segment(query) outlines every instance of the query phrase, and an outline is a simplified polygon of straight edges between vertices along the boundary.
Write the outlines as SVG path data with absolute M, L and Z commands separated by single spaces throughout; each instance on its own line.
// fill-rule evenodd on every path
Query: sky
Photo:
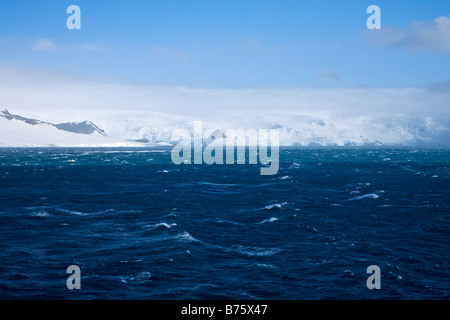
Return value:
M 450 0 L 409 0 L 405 1 L 363 0 L 277 0 L 220 0 L 166 1 L 46 0 L 23 1 L 1 0 L 0 5 L 0 70 L 5 74 L 31 72 L 65 75 L 69 77 L 88 77 L 102 81 L 128 81 L 137 85 L 199 88 L 208 89 L 296 88 L 429 88 L 450 91 Z M 374 4 L 381 8 L 381 30 L 367 30 L 367 7 Z M 65 24 L 70 15 L 66 11 L 69 5 L 78 5 L 81 10 L 81 30 L 69 30 Z
M 190 1 L 110 0 L 0 0 L 0 110 L 8 109 L 11 113 L 55 123 L 90 120 L 103 129 L 113 138 L 144 138 L 148 132 L 166 132 L 197 120 L 222 128 L 281 128 L 287 145 L 319 139 L 325 143 L 338 143 L 379 140 L 383 143 L 407 143 L 421 139 L 450 145 L 450 0 L 369 0 L 194 0 Z M 66 9 L 75 4 L 81 9 L 81 29 L 68 30 L 67 21 L 71 15 Z M 377 5 L 381 11 L 381 29 L 368 30 L 369 5 Z

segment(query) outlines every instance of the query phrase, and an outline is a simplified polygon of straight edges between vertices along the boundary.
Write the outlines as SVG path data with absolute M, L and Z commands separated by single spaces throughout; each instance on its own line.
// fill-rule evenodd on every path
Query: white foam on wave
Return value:
M 301 164 L 297 162 L 292 162 L 292 163 L 289 168 L 297 168 L 301 167 Z
M 146 271 L 145 271 L 136 275 L 125 277 L 121 277 L 120 281 L 123 283 L 129 283 L 129 282 L 137 284 L 143 284 L 151 281 L 151 273 Z
M 351 199 L 352 200 L 361 200 L 370 198 L 371 199 L 375 199 L 379 198 L 379 195 L 378 195 L 374 193 L 369 193 L 371 194 L 366 194 L 361 196 L 357 196 Z
M 256 247 L 237 245 L 233 245 L 229 247 L 225 247 L 218 245 L 207 243 L 199 240 L 190 235 L 187 231 L 180 233 L 171 238 L 183 242 L 197 242 L 207 246 L 215 248 L 221 250 L 225 252 L 230 252 L 237 253 L 253 257 L 254 256 L 265 257 L 274 255 L 284 250 L 277 248 L 266 248 Z
M 51 215 L 48 212 L 44 211 L 39 211 L 37 212 L 33 212 L 32 215 L 38 217 L 48 217 Z
M 259 222 L 258 223 L 258 224 L 262 224 L 274 222 L 279 220 L 279 219 L 275 217 L 270 217 L 272 218 L 265 219 Z
M 109 209 L 101 211 L 95 212 L 81 212 L 73 210 L 70 210 L 62 208 L 55 208 L 55 210 L 56 210 L 63 213 L 80 216 L 92 216 L 106 214 L 123 214 L 138 213 L 142 212 L 139 210 L 131 210 L 117 211 L 114 209 Z
M 174 227 L 178 225 L 175 223 L 170 224 L 170 225 L 167 223 L 162 222 L 164 223 L 159 223 L 152 225 L 148 225 L 144 226 L 151 229 L 150 230 L 156 229 L 160 227 L 165 227 L 167 229 L 172 229 L 170 228 Z
M 277 268 L 277 267 L 271 264 L 268 264 L 256 263 L 255 266 L 266 268 L 273 269 Z
M 56 209 L 59 211 L 65 213 L 81 216 L 85 216 L 90 215 L 89 213 L 85 213 L 77 211 L 64 209 L 58 208 Z
M 361 186 L 369 186 L 372 184 L 369 182 L 365 182 L 367 183 L 359 183 L 356 185 Z
M 223 224 L 241 225 L 243 224 L 238 222 L 227 220 L 220 219 L 215 221 L 218 223 Z
M 185 242 L 201 242 L 201 241 L 197 239 L 192 236 L 186 231 L 183 232 L 174 236 L 173 238 L 180 241 Z
M 274 248 L 269 248 L 251 247 L 247 247 L 239 245 L 235 245 L 228 248 L 224 248 L 224 251 L 230 252 L 234 252 L 242 254 L 249 256 L 257 256 L 262 257 L 267 256 L 271 256 L 283 251 L 282 249 Z
M 280 203 L 272 204 L 268 205 L 261 209 L 259 210 L 267 210 L 280 209 L 284 206 L 287 205 L 287 202 L 282 202 L 284 203 Z
M 94 154 L 124 154 L 143 153 L 162 153 L 166 151 L 162 150 L 111 150 L 104 151 L 102 150 L 98 150 L 94 151 L 88 151 L 78 155 L 82 156 Z
M 236 187 L 241 185 L 239 184 L 227 184 L 219 183 L 203 182 L 199 182 L 196 184 L 200 185 L 204 185 L 216 187 Z

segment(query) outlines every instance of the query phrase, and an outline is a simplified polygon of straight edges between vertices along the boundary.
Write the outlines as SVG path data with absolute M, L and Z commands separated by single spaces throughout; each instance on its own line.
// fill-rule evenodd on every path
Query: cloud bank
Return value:
M 123 139 L 146 139 L 150 141 L 164 141 L 170 138 L 171 130 L 180 127 L 189 127 L 189 123 L 199 120 L 220 129 L 233 128 L 278 128 L 282 133 L 282 143 L 286 145 L 300 144 L 349 145 L 369 143 L 396 144 L 423 142 L 449 143 L 450 116 L 448 110 L 450 98 L 450 91 L 446 83 L 422 88 L 290 88 L 232 89 L 200 89 L 181 87 L 159 87 L 140 83 L 121 81 L 107 81 L 59 73 L 51 73 L 0 64 L 0 108 L 7 108 L 13 113 L 55 123 L 90 120 L 106 131 L 111 137 Z

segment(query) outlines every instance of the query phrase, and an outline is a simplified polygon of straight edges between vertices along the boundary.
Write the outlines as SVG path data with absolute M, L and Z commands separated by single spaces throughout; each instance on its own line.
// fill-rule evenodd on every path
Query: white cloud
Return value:
M 277 113 L 290 114 L 308 113 L 347 114 L 380 114 L 384 115 L 401 114 L 418 114 L 450 116 L 448 112 L 449 91 L 437 90 L 430 88 L 294 88 L 216 89 L 198 89 L 182 87 L 161 87 L 129 82 L 111 82 L 68 74 L 26 69 L 0 63 L 0 108 L 28 107 L 37 111 L 41 109 L 52 109 L 60 111 L 62 116 L 67 112 L 73 113 L 94 111 L 102 112 L 126 110 L 132 112 L 149 111 L 188 115 L 199 117 L 218 116 L 234 113 L 238 117 L 241 112 L 273 114 Z
M 386 46 L 396 48 L 405 48 L 422 51 L 422 50 L 450 54 L 450 15 L 448 16 L 439 17 L 430 22 L 426 22 L 416 21 L 412 23 L 409 29 L 405 30 L 390 26 L 383 26 L 381 30 L 376 30 L 366 31 L 370 39 L 377 45 Z
M 57 45 L 53 40 L 46 38 L 40 38 L 32 44 L 32 49 L 36 51 L 42 51 L 73 50 L 79 50 L 95 52 L 99 52 L 103 51 L 103 48 L 96 45 L 88 44 L 77 45 L 71 46 L 65 46 Z
M 38 51 L 55 51 L 59 48 L 58 47 L 52 40 L 45 38 L 40 38 L 32 45 L 33 50 Z

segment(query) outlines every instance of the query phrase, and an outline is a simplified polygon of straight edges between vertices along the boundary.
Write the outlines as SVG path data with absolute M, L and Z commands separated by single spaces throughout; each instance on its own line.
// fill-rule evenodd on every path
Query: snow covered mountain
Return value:
M 48 122 L 12 114 L 6 109 L 0 112 L 0 147 L 51 147 L 55 146 L 60 147 L 111 147 L 134 146 L 145 146 L 145 144 L 132 141 L 124 141 L 108 137 L 106 133 L 93 123 L 89 121 L 79 122 L 72 122 L 56 124 Z
M 315 116 L 303 114 L 285 115 L 260 114 L 247 121 L 243 118 L 223 117 L 219 120 L 206 118 L 202 123 L 204 132 L 220 131 L 224 133 L 229 129 L 278 129 L 280 134 L 280 145 L 285 146 L 418 146 L 423 147 L 450 146 L 450 124 L 443 120 L 438 120 L 432 117 L 404 116 L 377 117 L 373 116 Z M 193 135 L 194 119 L 185 116 L 150 112 L 135 114 L 119 113 L 93 116 L 96 124 L 92 121 L 53 123 L 13 114 L 6 110 L 0 112 L 0 146 L 87 146 L 91 147 L 150 146 L 167 145 L 177 143 L 171 139 L 175 129 L 184 128 Z
M 93 123 L 89 121 L 77 122 L 72 122 L 56 124 L 52 124 L 52 123 L 24 117 L 17 115 L 12 114 L 6 109 L 0 112 L 0 117 L 4 117 L 8 120 L 14 120 L 21 121 L 33 126 L 40 125 L 46 125 L 53 126 L 60 130 L 76 133 L 83 134 L 90 134 L 102 136 L 107 136 L 105 132 Z
M 224 133 L 229 129 L 278 129 L 280 134 L 280 145 L 285 146 L 423 146 L 450 146 L 450 125 L 444 121 L 435 119 L 410 116 L 394 116 L 386 117 L 364 116 L 321 117 L 301 114 L 303 115 L 269 115 L 253 116 L 251 122 L 228 118 L 219 121 L 212 119 L 202 121 L 204 133 L 216 130 Z M 177 121 L 164 121 L 169 117 L 162 117 L 159 113 L 148 117 L 142 116 L 137 117 L 130 115 L 121 117 L 97 120 L 110 136 L 119 137 L 140 141 L 176 143 L 176 141 L 172 141 L 172 131 L 183 127 L 193 135 L 194 120 L 178 117 Z

